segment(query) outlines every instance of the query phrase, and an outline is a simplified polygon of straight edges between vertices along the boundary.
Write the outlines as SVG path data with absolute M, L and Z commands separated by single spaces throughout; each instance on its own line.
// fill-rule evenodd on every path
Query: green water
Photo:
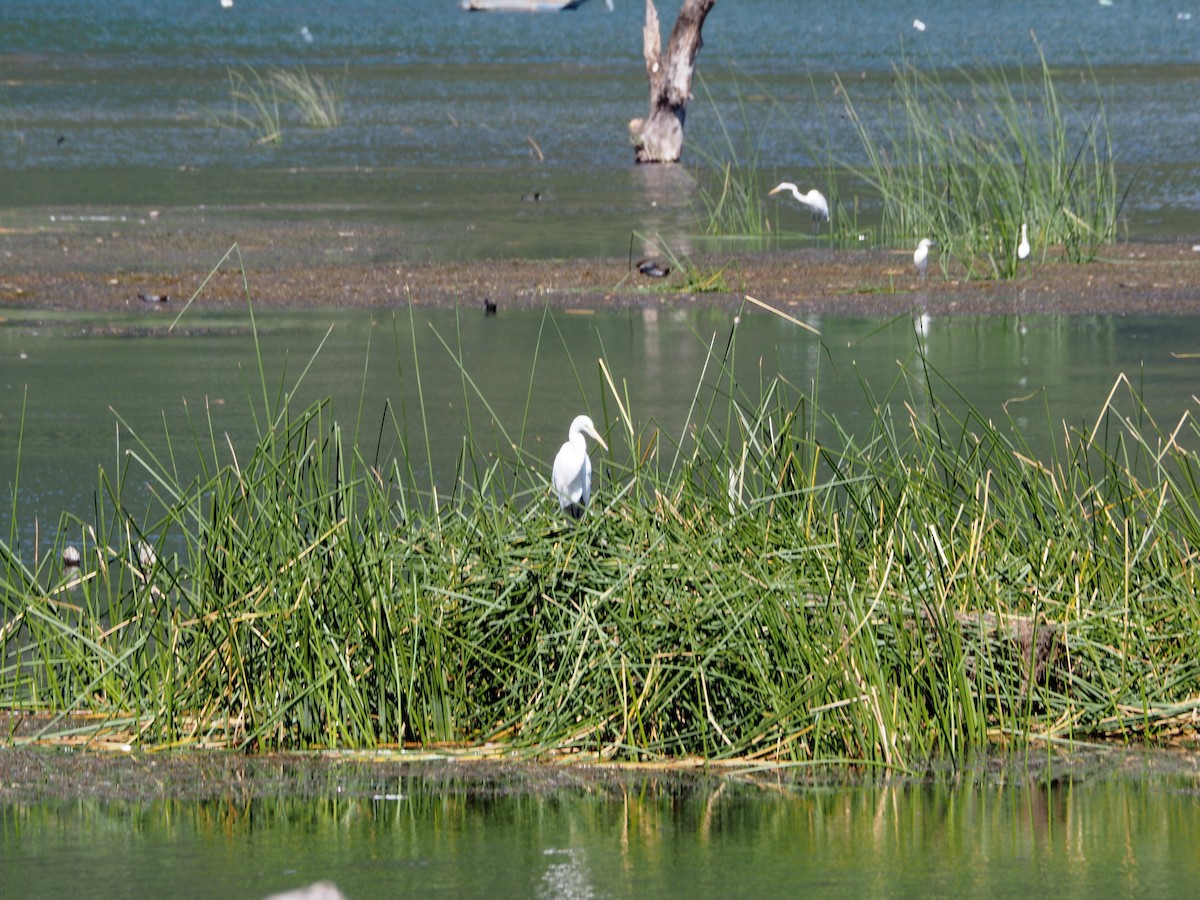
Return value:
M 487 791 L 450 778 L 334 781 L 324 796 L 131 802 L 92 799 L 0 804 L 0 853 L 6 897 L 253 897 L 327 878 L 352 898 L 403 896 L 446 897 L 829 897 L 1188 896 L 1200 875 L 1200 808 L 1194 774 L 1134 777 L 990 778 L 986 785 L 811 787 L 737 779 L 682 785 L 650 780 L 568 787 L 546 795 L 493 784 Z
M 777 375 L 817 396 L 821 407 L 849 431 L 871 420 L 876 404 L 921 412 L 928 403 L 927 384 L 951 409 L 973 407 L 1046 455 L 1062 445 L 1063 428 L 1091 429 L 1115 385 L 1114 406 L 1125 415 L 1137 411 L 1131 395 L 1140 394 L 1161 429 L 1169 430 L 1194 403 L 1200 324 L 1192 320 L 1110 316 L 898 318 L 890 321 L 811 317 L 820 337 L 767 313 L 744 309 L 736 326 L 733 311 L 659 309 L 579 315 L 505 311 L 486 319 L 479 310 L 270 312 L 257 314 L 258 349 L 247 312 L 188 312 L 177 332 L 167 332 L 173 313 L 157 308 L 123 316 L 61 317 L 12 313 L 0 327 L 0 461 L 17 491 L 16 530 L 30 543 L 52 541 L 62 512 L 92 522 L 101 467 L 113 484 L 127 473 L 125 501 L 136 516 L 148 504 L 147 480 L 129 452 L 170 459 L 183 482 L 201 465 L 228 464 L 253 446 L 257 425 L 286 391 L 301 405 L 331 397 L 333 415 L 371 464 L 412 469 L 419 487 L 452 490 L 465 438 L 502 457 L 518 443 L 548 464 L 574 415 L 587 410 L 606 433 L 619 426 L 619 412 L 596 361 L 604 357 L 638 430 L 656 428 L 668 442 L 687 441 L 688 412 L 698 385 L 716 386 L 723 358 L 752 407 L 763 384 Z M 596 460 L 603 492 L 604 459 Z

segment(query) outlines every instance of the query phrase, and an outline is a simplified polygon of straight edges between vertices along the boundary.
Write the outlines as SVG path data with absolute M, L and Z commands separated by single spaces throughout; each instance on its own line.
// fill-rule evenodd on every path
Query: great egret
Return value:
M 590 496 L 592 466 L 587 451 L 584 435 L 590 435 L 602 448 L 607 449 L 607 445 L 597 431 L 589 415 L 580 415 L 573 420 L 569 429 L 569 436 L 556 455 L 552 471 L 552 483 L 562 509 L 577 519 L 582 516 Z
M 769 196 L 782 191 L 790 191 L 796 200 L 812 212 L 814 223 L 818 224 L 821 219 L 829 221 L 830 217 L 829 208 L 826 198 L 820 191 L 814 188 L 802 195 L 795 183 L 783 182 L 768 192 Z
M 1029 257 L 1031 250 L 1027 234 L 1027 227 L 1025 223 L 1021 224 L 1021 237 L 1017 249 L 1017 255 L 1019 260 L 1023 260 Z
M 927 238 L 923 238 L 919 243 L 913 255 L 913 263 L 917 274 L 920 279 L 925 279 L 927 274 L 929 248 L 935 243 Z

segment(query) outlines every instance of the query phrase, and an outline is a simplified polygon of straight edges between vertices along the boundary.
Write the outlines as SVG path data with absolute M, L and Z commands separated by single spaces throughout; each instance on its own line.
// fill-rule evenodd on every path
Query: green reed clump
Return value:
M 234 126 L 250 128 L 259 134 L 257 143 L 282 143 L 284 110 L 292 109 L 307 126 L 315 128 L 333 128 L 340 123 L 344 92 L 343 83 L 310 73 L 304 66 L 294 71 L 272 68 L 264 75 L 249 65 L 244 71 L 228 67 L 229 91 L 232 108 L 227 120 L 218 119 Z
M 297 110 L 305 124 L 314 128 L 332 128 L 340 124 L 344 97 L 344 80 L 328 80 L 320 75 L 310 73 L 304 66 L 294 71 L 274 69 L 268 75 L 283 96 Z
M 894 68 L 895 95 L 878 125 L 868 124 L 856 109 L 844 85 L 838 84 L 866 155 L 866 163 L 847 168 L 882 199 L 882 238 L 906 244 L 930 236 L 971 276 L 982 273 L 1001 278 L 1015 277 L 1018 270 L 1017 248 L 1022 223 L 1027 223 L 1034 259 L 1057 251 L 1073 262 L 1092 259 L 1099 248 L 1115 239 L 1119 214 L 1130 186 L 1120 187 L 1100 90 L 1093 80 L 1094 105 L 1084 111 L 1065 108 L 1049 65 L 1042 54 L 1038 72 L 990 70 L 977 79 L 964 75 L 966 95 L 937 72 L 923 72 L 906 63 Z
M 699 375 L 685 429 L 676 437 L 638 419 L 604 361 L 599 372 L 610 393 L 600 420 L 612 451 L 594 456 L 598 484 L 581 522 L 566 522 L 548 493 L 547 465 L 515 440 L 487 449 L 467 432 L 452 489 L 414 483 L 407 433 L 393 422 L 396 459 L 365 457 L 381 436 L 347 435 L 327 401 L 301 408 L 263 392 L 258 440 L 251 448 L 229 448 L 205 415 L 160 459 L 133 433 L 124 469 L 99 486 L 94 522 L 66 521 L 59 540 L 81 544 L 82 566 L 65 573 L 52 557 L 26 565 L 11 541 L 0 547 L 0 707 L 50 713 L 38 735 L 107 737 L 158 746 L 285 748 L 455 745 L 498 753 L 665 760 L 699 756 L 762 765 L 844 761 L 905 769 L 997 744 L 1038 740 L 1169 739 L 1200 709 L 1200 609 L 1193 556 L 1200 541 L 1200 460 L 1192 448 L 1200 437 L 1190 418 L 1169 434 L 1155 428 L 1133 390 L 1114 393 L 1093 430 L 1062 432 L 1057 451 L 1039 460 L 1010 422 L 998 426 L 971 408 L 918 354 L 884 395 L 862 385 L 870 423 L 850 433 L 822 406 L 818 385 L 803 391 L 778 378 L 747 386 L 733 375 L 736 326 Z M 121 501 L 129 478 L 156 484 L 156 501 L 139 515 Z M 463 381 L 465 400 L 490 410 L 485 391 L 447 342 Z M 193 444 L 200 474 L 186 484 L 174 476 L 175 458 Z
M 227 122 L 235 127 L 246 127 L 258 133 L 257 144 L 280 143 L 282 139 L 282 119 L 278 86 L 270 76 L 265 77 L 252 67 L 248 67 L 246 72 L 228 68 L 229 92 L 232 108 Z

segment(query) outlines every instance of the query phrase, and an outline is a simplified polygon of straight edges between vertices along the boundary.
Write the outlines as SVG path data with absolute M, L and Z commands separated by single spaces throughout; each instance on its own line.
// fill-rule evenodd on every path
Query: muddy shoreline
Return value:
M 241 802 L 267 798 L 372 797 L 405 781 L 420 785 L 418 790 L 483 797 L 607 793 L 618 799 L 627 789 L 643 790 L 648 784 L 673 796 L 712 791 L 716 784 L 729 779 L 749 787 L 801 789 L 805 787 L 858 784 L 864 781 L 917 785 L 947 782 L 999 786 L 1045 785 L 1102 778 L 1196 778 L 1200 771 L 1200 755 L 1181 749 L 1069 748 L 980 757 L 962 764 L 913 773 L 858 770 L 844 765 L 776 769 L 688 760 L 657 764 L 624 764 L 571 758 L 522 762 L 413 753 L 411 761 L 398 752 L 282 753 L 247 755 L 229 751 L 105 752 L 87 749 L 23 745 L 0 747 L 0 805 L 81 800 L 142 803 L 165 799 L 193 802 L 236 799 Z
M 665 305 L 737 307 L 745 293 L 793 313 L 888 316 L 916 310 L 931 315 L 1113 314 L 1190 315 L 1200 313 L 1200 252 L 1191 241 L 1113 244 L 1091 263 L 1076 264 L 1050 259 L 1036 263 L 1014 281 L 969 279 L 932 270 L 926 282 L 916 280 L 907 251 L 803 249 L 697 255 L 691 259 L 696 274 L 724 282 L 724 290 L 693 291 L 678 266 L 665 278 L 649 278 L 630 266 L 629 258 L 407 260 L 386 227 L 274 224 L 200 234 L 154 227 L 101 231 L 0 230 L 0 309 L 95 313 L 181 307 L 196 292 L 198 308 L 223 308 L 252 302 L 263 309 L 390 308 L 409 306 L 482 308 L 485 298 L 497 304 L 498 312 L 516 309 L 621 309 Z M 164 304 L 146 303 L 139 295 L 169 297 Z

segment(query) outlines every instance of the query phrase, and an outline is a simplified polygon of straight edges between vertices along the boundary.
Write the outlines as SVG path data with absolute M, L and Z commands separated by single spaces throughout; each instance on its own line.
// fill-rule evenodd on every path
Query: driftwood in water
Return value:
M 559 11 L 575 9 L 584 0 L 462 0 L 462 7 L 469 11 L 526 12 L 544 12 Z
M 650 113 L 646 119 L 634 119 L 628 124 L 638 163 L 677 162 L 682 155 L 684 124 L 696 57 L 702 44 L 701 31 L 705 18 L 717 0 L 685 0 L 670 36 L 665 57 L 662 53 L 659 19 L 653 0 L 646 0 L 646 17 L 643 32 L 643 50 L 650 90 Z

